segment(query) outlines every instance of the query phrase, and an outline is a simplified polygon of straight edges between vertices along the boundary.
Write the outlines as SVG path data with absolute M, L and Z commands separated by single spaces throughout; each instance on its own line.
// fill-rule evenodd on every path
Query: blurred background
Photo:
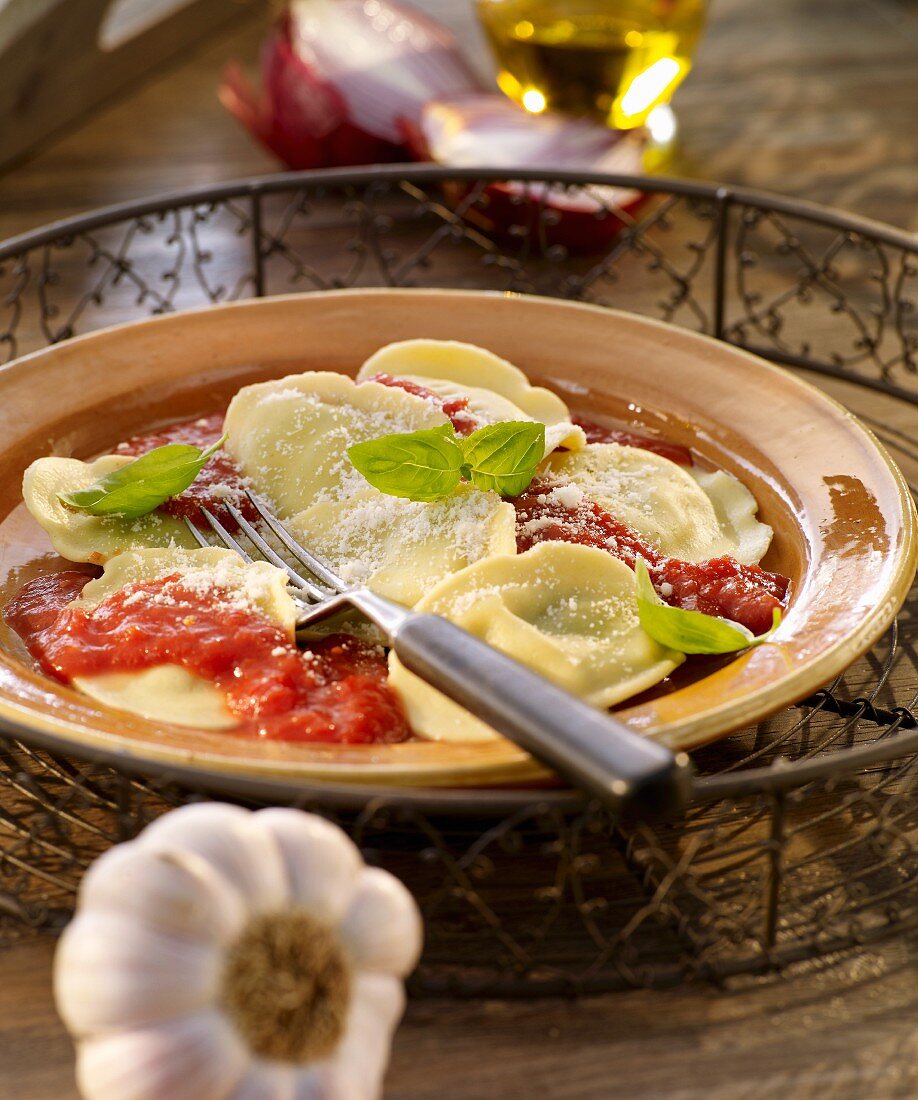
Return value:
M 666 153 L 648 166 L 671 174 L 743 184 L 827 203 L 908 228 L 918 228 L 918 128 L 913 117 L 918 97 L 918 6 L 911 0 L 710 0 L 445 0 L 417 0 L 414 5 L 447 26 L 485 89 L 501 89 L 536 112 L 556 106 L 617 125 L 645 124 L 649 106 L 673 92 L 679 127 L 677 144 L 668 141 L 670 122 L 662 116 Z M 0 0 L 0 238 L 54 218 L 137 196 L 275 170 L 279 161 L 248 135 L 217 99 L 217 89 L 230 60 L 255 73 L 262 42 L 286 5 L 250 0 Z M 321 9 L 336 0 L 313 0 Z

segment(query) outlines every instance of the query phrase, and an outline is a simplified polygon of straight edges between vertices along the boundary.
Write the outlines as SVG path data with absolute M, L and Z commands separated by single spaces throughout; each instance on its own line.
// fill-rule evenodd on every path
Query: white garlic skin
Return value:
M 79 905 L 81 909 L 118 912 L 141 919 L 163 932 L 209 942 L 217 935 L 220 942 L 227 943 L 238 937 L 247 918 L 247 912 L 241 895 L 206 861 L 189 853 L 162 853 L 133 842 L 112 847 L 96 861 L 85 875 L 80 886 Z
M 251 912 L 270 911 L 282 907 L 289 900 L 289 887 L 278 845 L 270 832 L 255 825 L 255 815 L 239 807 L 220 803 L 192 803 L 164 815 L 147 827 L 136 842 L 155 851 L 191 853 L 205 860 L 239 891 Z
M 387 872 L 374 868 L 365 868 L 358 880 L 357 887 L 340 927 L 341 936 L 358 968 L 405 976 L 413 970 L 419 959 L 423 937 L 423 928 L 419 912 L 413 898 L 400 882 Z
M 54 989 L 57 1008 L 67 1028 L 77 1037 L 143 1027 L 207 1009 L 216 1001 L 221 961 L 216 945 L 161 933 L 150 923 L 137 921 L 120 913 L 88 909 L 80 912 L 62 935 L 55 958 Z
M 252 812 L 224 804 L 195 803 L 163 816 L 133 841 L 108 851 L 87 873 L 79 894 L 77 915 L 61 937 L 55 961 L 55 994 L 59 1012 L 77 1042 L 77 1079 L 84 1100 L 379 1100 L 393 1033 L 404 1010 L 403 978 L 416 963 L 422 944 L 422 924 L 416 905 L 406 888 L 387 872 L 365 866 L 358 849 L 342 831 L 322 818 L 286 808 Z M 331 928 L 351 969 L 350 996 L 340 1042 L 328 1058 L 305 1064 L 269 1062 L 251 1053 L 221 1006 L 220 991 L 226 948 L 235 942 L 251 917 L 290 910 L 303 912 Z
M 213 1010 L 179 1018 L 152 1028 L 117 1032 L 81 1043 L 78 1049 L 77 1082 L 82 1096 L 87 1100 L 215 1100 L 227 1095 L 246 1067 L 250 1056 L 221 1015 Z
M 351 901 L 355 883 L 363 868 L 363 860 L 358 848 L 340 829 L 320 817 L 285 808 L 270 808 L 256 813 L 252 819 L 272 834 L 284 864 L 291 901 L 303 907 L 320 920 L 330 924 L 338 923 Z

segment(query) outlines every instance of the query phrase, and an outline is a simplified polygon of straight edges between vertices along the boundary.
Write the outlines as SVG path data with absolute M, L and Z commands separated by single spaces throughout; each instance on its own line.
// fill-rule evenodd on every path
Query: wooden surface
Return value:
M 118 16 L 125 13 L 124 3 L 113 10 L 113 0 L 81 0 L 77 5 L 67 0 L 7 0 L 0 6 L 0 117 L 3 121 L 3 141 L 0 147 L 0 165 L 12 164 L 49 135 L 60 132 L 89 109 L 185 49 L 190 44 L 206 37 L 215 26 L 225 26 L 240 14 L 244 0 L 190 0 L 181 6 L 171 5 L 167 13 L 161 0 L 158 8 L 165 16 L 144 27 L 135 23 L 136 34 L 121 19 L 120 36 Z M 116 19 L 109 22 L 108 15 L 114 10 Z M 136 13 L 140 7 L 135 1 L 131 6 Z
M 802 968 L 791 976 L 719 990 L 703 987 L 612 995 L 579 1003 L 546 1000 L 528 1003 L 414 1003 L 398 1034 L 386 1093 L 388 1100 L 470 1100 L 543 1096 L 559 1100 L 905 1100 L 918 1095 L 918 975 L 913 944 L 899 943 Z M 909 228 L 918 228 L 918 129 L 913 118 L 918 97 L 918 8 L 909 0 L 837 0 L 820 4 L 793 0 L 714 0 L 711 24 L 694 72 L 676 101 L 684 128 L 678 172 L 739 182 L 832 203 Z M 0 179 L 0 238 L 90 207 L 159 191 L 271 170 L 273 165 L 220 109 L 214 93 L 218 73 L 229 56 L 254 60 L 262 22 L 257 17 L 212 40 L 167 73 L 139 88 Z M 5 1100 L 75 1100 L 70 1045 L 54 1015 L 50 992 L 51 943 L 39 940 L 0 955 L 0 1099 Z M 468 5 L 454 0 L 430 0 L 424 5 L 449 20 L 473 49 L 480 49 Z M 884 400 L 877 396 L 875 414 L 884 418 Z
M 918 231 L 918 129 L 914 120 L 918 97 L 918 4 L 913 0 L 834 0 L 830 3 L 807 3 L 802 0 L 714 0 L 708 33 L 702 41 L 695 69 L 675 100 L 682 123 L 683 145 L 674 173 L 741 183 L 833 204 Z M 257 15 L 191 53 L 185 61 L 108 107 L 24 164 L 0 178 L 0 239 L 56 218 L 120 200 L 272 170 L 275 162 L 255 145 L 217 102 L 215 89 L 226 60 L 237 57 L 254 66 L 265 17 Z M 425 0 L 420 4 L 449 22 L 486 70 L 478 29 L 470 16 L 471 0 Z
M 918 993 L 913 956 L 903 946 L 809 967 L 795 976 L 726 991 L 703 988 L 607 995 L 587 1001 L 477 1002 L 413 1002 L 397 1034 L 385 1097 L 389 1100 L 609 1100 L 912 1100 L 918 1093 Z M 0 1095 L 6 1100 L 78 1100 L 72 1081 L 72 1050 L 62 1028 L 55 1024 L 49 977 L 52 944 L 42 941 L 6 953 L 0 960 Z

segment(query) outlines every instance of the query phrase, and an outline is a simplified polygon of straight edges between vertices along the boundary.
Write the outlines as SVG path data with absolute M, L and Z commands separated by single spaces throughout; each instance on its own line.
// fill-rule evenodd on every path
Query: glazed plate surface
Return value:
M 651 429 L 692 448 L 704 461 L 732 472 L 751 489 L 776 537 L 763 566 L 791 577 L 791 605 L 775 641 L 730 660 L 691 660 L 677 678 L 617 709 L 632 727 L 675 748 L 689 749 L 729 734 L 799 700 L 829 681 L 869 647 L 891 623 L 911 584 L 916 556 L 915 512 L 903 478 L 874 437 L 846 410 L 796 377 L 738 349 L 662 323 L 601 308 L 547 299 L 479 292 L 367 289 L 265 299 L 164 316 L 95 333 L 29 355 L 0 370 L 0 605 L 32 576 L 66 566 L 21 504 L 20 474 L 33 459 L 51 453 L 87 458 L 142 430 L 218 410 L 245 383 L 304 370 L 335 370 L 354 375 L 364 359 L 387 342 L 416 337 L 463 340 L 481 345 L 518 364 L 533 381 L 558 391 L 575 413 Z M 169 765 L 251 777 L 418 787 L 491 786 L 545 781 L 545 773 L 514 745 L 416 742 L 385 746 L 286 744 L 162 725 L 106 708 L 37 672 L 17 637 L 0 625 L 0 727 L 64 751 L 114 754 L 147 773 Z

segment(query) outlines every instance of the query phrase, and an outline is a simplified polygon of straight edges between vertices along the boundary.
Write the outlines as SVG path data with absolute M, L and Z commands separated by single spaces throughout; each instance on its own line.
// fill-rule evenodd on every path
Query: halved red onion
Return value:
M 633 173 L 641 171 L 643 135 L 612 131 L 597 123 L 549 113 L 534 115 L 520 109 L 500 95 L 481 92 L 451 33 L 429 17 L 390 0 L 291 0 L 264 44 L 262 59 L 262 91 L 256 93 L 237 66 L 229 66 L 220 89 L 221 100 L 254 136 L 291 168 L 304 169 L 377 163 L 407 159 L 432 160 L 446 166 L 555 171 Z M 536 237 L 544 248 L 557 244 L 578 252 L 600 249 L 613 239 L 645 196 L 632 189 L 512 182 L 489 185 L 483 200 L 464 215 L 480 229 L 497 237 Z M 456 199 L 468 193 L 467 184 L 445 188 Z
M 436 22 L 406 6 L 382 0 L 293 0 L 265 41 L 262 56 L 262 91 L 257 94 L 236 65 L 228 66 L 219 93 L 222 102 L 256 138 L 291 168 L 300 169 L 374 163 L 405 159 L 409 154 L 402 131 L 402 120 L 416 120 L 429 99 L 477 89 L 476 79 L 459 53 L 452 35 Z
M 294 0 L 289 6 L 291 25 L 291 44 L 296 54 L 318 78 L 333 84 L 343 101 L 348 118 L 356 127 L 396 145 L 403 141 L 400 121 L 419 119 L 422 108 L 431 100 L 479 90 L 480 84 L 459 51 L 453 35 L 439 23 L 411 7 L 386 0 Z
M 333 84 L 319 78 L 298 57 L 290 44 L 291 22 L 289 14 L 282 17 L 266 39 L 262 52 L 262 90 L 256 93 L 237 65 L 228 66 L 218 92 L 221 102 L 266 148 L 292 169 L 308 169 L 393 161 L 405 158 L 401 147 L 359 129 L 349 120 L 343 99 Z
M 610 130 L 600 124 L 555 113 L 529 114 L 498 94 L 466 94 L 426 104 L 416 125 L 403 120 L 403 137 L 415 157 L 452 167 L 472 167 L 514 170 L 571 171 L 586 174 L 633 174 L 642 172 L 643 134 Z M 486 204 L 471 211 L 469 217 L 489 232 L 517 237 L 538 232 L 546 245 L 559 244 L 579 252 L 602 247 L 614 238 L 644 199 L 644 193 L 631 188 L 556 185 L 510 181 L 489 186 Z

